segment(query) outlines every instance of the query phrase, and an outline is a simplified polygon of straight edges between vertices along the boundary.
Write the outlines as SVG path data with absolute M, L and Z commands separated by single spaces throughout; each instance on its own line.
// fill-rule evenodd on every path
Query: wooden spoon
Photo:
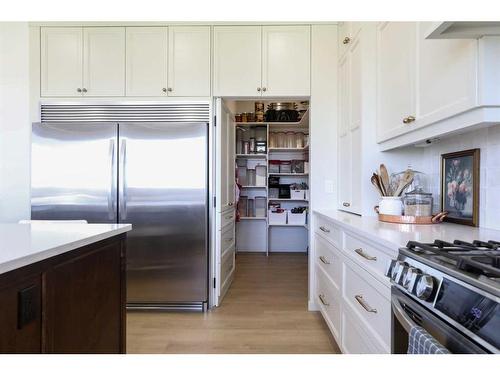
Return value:
M 399 182 L 399 184 L 396 190 L 393 195 L 396 196 L 400 196 L 404 190 L 404 189 L 410 185 L 413 180 L 414 176 L 414 174 L 411 170 L 407 170 Z
M 383 192 L 379 184 L 379 181 L 377 175 L 374 173 L 371 178 L 371 182 L 378 192 L 379 192 L 380 196 L 384 196 Z
M 392 193 L 390 185 L 389 175 L 387 170 L 384 164 L 381 164 L 380 167 L 379 172 L 380 170 L 379 176 L 383 185 L 384 189 L 389 197 L 390 195 L 391 197 Z

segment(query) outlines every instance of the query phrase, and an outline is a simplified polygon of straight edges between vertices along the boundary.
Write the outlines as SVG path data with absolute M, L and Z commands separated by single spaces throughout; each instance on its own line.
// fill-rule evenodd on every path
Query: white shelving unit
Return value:
M 267 152 L 258 154 L 243 154 L 239 153 L 235 154 L 236 161 L 257 162 L 265 163 L 267 169 L 265 186 L 242 185 L 240 196 L 246 196 L 250 199 L 259 196 L 266 196 L 266 217 L 241 217 L 236 228 L 236 251 L 261 251 L 266 253 L 287 251 L 296 252 L 306 252 L 308 248 L 308 225 L 280 224 L 269 224 L 268 211 L 270 202 L 281 204 L 283 208 L 290 210 L 294 207 L 301 206 L 309 206 L 309 199 L 269 198 L 269 176 L 280 177 L 280 183 L 288 184 L 305 182 L 309 185 L 309 173 L 269 173 L 269 160 L 309 160 L 309 147 L 295 148 L 266 148 Z M 299 122 L 236 122 L 235 126 L 250 132 L 257 127 L 266 127 L 266 136 L 267 146 L 269 146 L 269 133 L 275 131 L 285 131 L 309 132 L 309 111 L 306 111 Z M 244 112 L 238 108 L 250 108 L 249 103 L 234 102 L 234 113 Z

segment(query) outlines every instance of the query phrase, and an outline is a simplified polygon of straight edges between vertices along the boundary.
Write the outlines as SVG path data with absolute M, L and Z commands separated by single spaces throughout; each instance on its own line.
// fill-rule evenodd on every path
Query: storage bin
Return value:
M 279 198 L 279 188 L 277 187 L 269 187 L 268 194 L 269 194 L 269 198 L 275 198 L 275 199 Z
M 291 165 L 291 173 L 304 173 L 304 161 L 302 160 L 292 160 Z
M 291 161 L 280 161 L 280 173 L 291 173 Z
M 247 217 L 255 217 L 255 202 L 253 198 L 252 198 L 248 199 Z
M 256 177 L 255 178 L 255 182 L 256 186 L 266 186 L 267 173 L 267 169 L 266 166 L 260 165 L 258 166 L 256 166 L 255 173 Z
M 245 167 L 238 167 L 238 181 L 240 185 L 244 186 L 248 185 L 247 176 L 247 168 Z
M 247 217 L 247 216 L 248 196 L 240 196 L 238 203 L 238 210 L 240 217 Z
M 280 173 L 280 161 L 278 160 L 270 160 L 269 163 L 269 173 Z
M 310 199 L 310 190 L 305 190 L 305 199 L 308 200 Z
M 301 200 L 305 199 L 305 190 L 293 189 L 291 189 L 290 192 L 290 198 L 293 199 Z
M 272 225 L 286 225 L 287 221 L 287 212 L 288 211 L 284 210 L 281 212 L 277 211 L 269 210 L 268 215 L 269 224 Z
M 301 213 L 296 213 L 288 212 L 288 225 L 306 225 L 306 223 L 307 211 L 305 211 Z
M 247 185 L 250 186 L 255 186 L 256 180 L 256 170 L 254 169 L 247 169 Z
M 255 199 L 255 217 L 266 217 L 266 213 L 267 199 L 265 196 L 256 196 Z

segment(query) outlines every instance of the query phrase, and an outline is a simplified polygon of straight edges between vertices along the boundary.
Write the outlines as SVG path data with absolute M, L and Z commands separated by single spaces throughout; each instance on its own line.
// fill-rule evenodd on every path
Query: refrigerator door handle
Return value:
M 109 193 L 108 198 L 108 215 L 109 219 L 116 219 L 116 214 L 115 216 L 116 211 L 115 207 L 116 197 L 116 168 L 115 145 L 115 140 L 111 138 L 109 148 L 109 154 L 111 170 L 111 177 Z
M 126 141 L 124 138 L 121 142 L 119 161 L 119 179 L 120 183 L 119 190 L 119 212 L 120 220 L 125 220 L 127 215 L 126 210 L 126 197 L 125 190 L 126 182 L 125 169 L 126 147 Z

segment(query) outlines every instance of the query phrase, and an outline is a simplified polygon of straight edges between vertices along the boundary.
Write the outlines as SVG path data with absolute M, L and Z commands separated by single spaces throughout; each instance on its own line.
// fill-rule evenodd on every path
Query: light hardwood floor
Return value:
M 340 352 L 320 314 L 307 311 L 307 256 L 303 254 L 273 254 L 268 257 L 260 254 L 239 253 L 236 257 L 236 272 L 234 281 L 220 307 L 205 313 L 135 312 L 127 313 L 127 353 L 322 353 L 336 353 Z

